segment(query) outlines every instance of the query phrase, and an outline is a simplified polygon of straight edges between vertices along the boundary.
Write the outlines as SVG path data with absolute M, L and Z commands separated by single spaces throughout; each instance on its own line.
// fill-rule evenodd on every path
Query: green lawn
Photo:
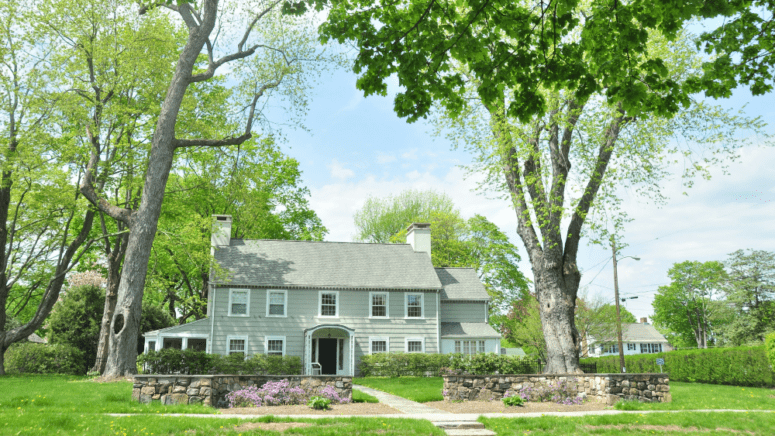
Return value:
M 352 403 L 377 403 L 379 402 L 377 398 L 368 394 L 362 392 L 356 389 L 352 389 Z
M 730 386 L 696 383 L 670 382 L 670 389 L 673 401 L 669 403 L 618 402 L 616 408 L 622 410 L 683 410 L 716 409 L 753 410 L 775 410 L 775 393 L 772 389 Z
M 366 378 L 353 378 L 353 384 L 358 384 L 376 389 L 418 402 L 443 401 L 442 391 L 443 385 L 443 379 L 440 377 L 403 377 L 393 378 L 370 377 Z
M 669 412 L 665 413 L 591 416 L 567 418 L 552 417 L 530 418 L 480 418 L 480 422 L 499 436 L 534 435 L 550 436 L 579 435 L 668 435 L 726 435 L 740 433 L 744 434 L 767 435 L 775 435 L 775 412 L 755 412 L 733 413 L 729 412 L 709 413 L 685 412 Z

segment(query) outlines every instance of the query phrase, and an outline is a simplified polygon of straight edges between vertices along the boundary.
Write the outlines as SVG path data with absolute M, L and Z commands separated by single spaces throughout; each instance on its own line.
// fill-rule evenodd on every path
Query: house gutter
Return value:
M 209 345 L 209 353 L 213 355 L 213 339 L 214 329 L 215 307 L 215 287 L 211 282 L 210 284 L 211 305 L 212 307 L 210 309 L 211 327 Z
M 437 293 L 436 305 L 437 315 L 437 354 L 441 354 L 440 330 L 440 296 L 441 290 L 438 290 Z

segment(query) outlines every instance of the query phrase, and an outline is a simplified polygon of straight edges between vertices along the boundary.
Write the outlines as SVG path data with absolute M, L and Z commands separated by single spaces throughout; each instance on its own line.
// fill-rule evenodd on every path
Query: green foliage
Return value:
M 138 356 L 138 363 L 143 365 L 144 373 L 151 374 L 171 374 L 176 373 L 193 375 L 200 374 L 234 374 L 257 375 L 294 375 L 301 374 L 301 359 L 297 356 L 269 356 L 261 354 L 254 355 L 247 359 L 240 354 L 234 354 L 226 356 L 188 349 L 184 350 L 170 349 L 163 349 L 158 351 L 152 351 Z
M 330 404 L 331 400 L 327 398 L 319 396 L 312 396 L 307 404 L 307 405 L 313 409 L 318 410 L 325 410 L 329 409 Z
M 86 373 L 86 366 L 84 356 L 84 352 L 73 346 L 65 343 L 49 345 L 34 343 L 18 343 L 11 346 L 5 353 L 5 367 L 8 374 L 65 374 L 74 375 Z
M 480 353 L 471 355 L 459 354 L 384 353 L 375 354 L 362 356 L 359 365 L 359 370 L 363 377 L 396 377 L 462 374 L 525 374 L 540 373 L 541 369 L 534 358 L 500 355 L 493 353 Z
M 506 397 L 502 398 L 502 401 L 505 406 L 513 407 L 516 406 L 523 406 L 524 402 L 524 400 L 518 395 L 513 395 L 515 396 Z
M 513 302 L 509 312 L 501 324 L 501 331 L 504 336 L 509 342 L 521 348 L 528 354 L 546 360 L 546 344 L 541 323 L 538 302 L 533 294 Z
M 163 307 L 163 306 L 154 302 L 149 298 L 144 298 L 142 302 L 142 310 L 140 326 L 140 334 L 169 327 L 176 325 L 175 319 Z M 138 336 L 138 342 L 137 349 L 138 354 L 142 353 L 144 349 L 144 342 L 142 336 Z
M 723 288 L 729 279 L 721 262 L 714 261 L 704 262 L 685 261 L 674 265 L 667 273 L 671 280 L 670 286 L 660 286 L 652 304 L 654 309 L 653 322 L 656 327 L 665 330 L 669 337 L 672 332 L 679 338 L 678 342 L 668 337 L 672 344 L 682 343 L 705 348 L 723 319 L 720 315 L 724 310 L 724 303 L 717 299 L 723 294 Z
M 582 348 L 582 353 L 587 352 L 590 344 L 590 338 L 594 338 L 595 345 L 606 345 L 615 342 L 617 338 L 617 321 L 616 308 L 614 304 L 606 303 L 602 298 L 596 298 L 590 299 L 581 297 L 577 299 L 575 318 L 575 325 L 580 335 L 586 343 L 587 348 Z M 620 306 L 620 313 L 622 324 L 636 323 L 635 316 L 624 307 Z
M 78 371 L 78 374 L 85 374 L 88 369 L 93 366 L 96 358 L 97 348 L 99 338 L 100 326 L 105 297 L 105 290 L 99 287 L 88 285 L 70 287 L 55 306 L 49 318 L 48 327 L 49 344 L 64 344 L 69 345 L 83 352 L 84 369 Z
M 773 386 L 773 375 L 772 368 L 765 352 L 765 346 L 720 348 L 675 351 L 653 354 L 625 356 L 625 365 L 629 373 L 654 373 L 659 372 L 659 368 L 656 364 L 656 358 L 664 358 L 665 362 L 663 369 L 668 374 L 671 381 L 677 381 L 732 385 L 737 386 Z M 598 373 L 619 373 L 619 362 L 617 356 L 597 358 L 585 359 L 581 363 L 596 363 Z
M 775 332 L 768 334 L 765 340 L 765 349 L 766 355 L 769 361 L 771 368 L 775 368 Z
M 377 403 L 380 401 L 375 397 L 356 389 L 352 389 L 352 403 Z

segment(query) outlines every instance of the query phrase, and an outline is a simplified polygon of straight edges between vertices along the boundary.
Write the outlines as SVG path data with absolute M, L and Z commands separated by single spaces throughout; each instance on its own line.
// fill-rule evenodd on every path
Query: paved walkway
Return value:
M 353 385 L 352 388 L 377 398 L 379 402 L 385 404 L 406 414 L 415 415 L 419 414 L 448 415 L 452 415 L 450 412 L 444 411 L 424 405 L 420 403 L 390 394 L 385 392 L 361 385 Z

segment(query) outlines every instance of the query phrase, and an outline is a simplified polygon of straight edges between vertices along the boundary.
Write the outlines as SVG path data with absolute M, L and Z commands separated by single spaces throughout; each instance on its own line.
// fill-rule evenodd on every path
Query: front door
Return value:
M 336 375 L 337 355 L 337 339 L 318 339 L 319 347 L 319 351 L 318 362 L 321 366 L 321 374 L 326 375 Z

